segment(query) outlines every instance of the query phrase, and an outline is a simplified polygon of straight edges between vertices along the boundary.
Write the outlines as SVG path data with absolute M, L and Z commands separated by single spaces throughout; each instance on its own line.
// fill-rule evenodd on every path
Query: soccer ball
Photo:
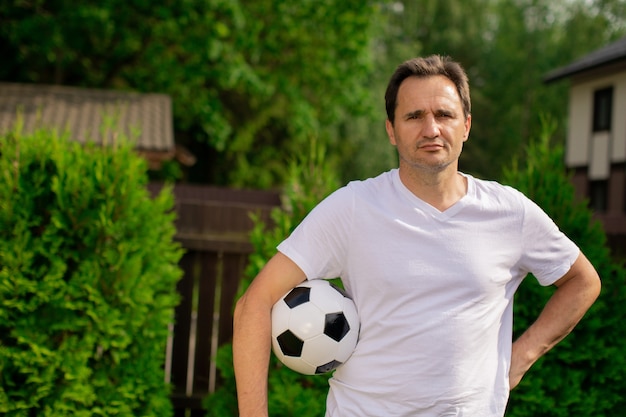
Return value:
M 356 346 L 359 330 L 359 321 L 355 305 L 351 299 L 340 289 L 326 280 L 316 279 L 307 281 L 292 289 L 273 306 L 271 317 L 272 323 L 272 347 L 275 354 L 282 363 L 294 371 L 307 375 L 322 374 L 333 370 L 343 363 L 350 357 Z

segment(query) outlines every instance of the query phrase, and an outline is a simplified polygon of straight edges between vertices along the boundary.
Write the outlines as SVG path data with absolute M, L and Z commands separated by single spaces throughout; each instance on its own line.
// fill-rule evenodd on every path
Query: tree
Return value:
M 396 165 L 393 149 L 388 145 L 384 127 L 383 91 L 394 67 L 406 58 L 433 53 L 448 54 L 463 63 L 471 78 L 474 126 L 461 161 L 462 170 L 497 179 L 507 158 L 521 151 L 530 138 L 538 134 L 540 112 L 566 117 L 567 88 L 564 84 L 546 87 L 541 81 L 544 74 L 626 33 L 624 0 L 443 0 L 366 0 L 308 0 L 292 2 L 273 0 L 211 0 L 167 1 L 154 5 L 142 0 L 73 3 L 67 0 L 53 2 L 10 0 L 0 3 L 0 54 L 4 57 L 0 80 L 49 83 L 167 93 L 173 97 L 177 141 L 191 149 L 200 162 L 188 171 L 185 180 L 226 185 L 260 187 L 281 186 L 285 181 L 286 161 L 315 138 L 328 146 L 328 158 L 336 160 L 341 180 L 371 176 Z
M 15 0 L 0 5 L 0 52 L 10 64 L 0 68 L 0 79 L 27 82 L 53 83 L 167 93 L 173 97 L 177 140 L 190 147 L 203 160 L 190 173 L 191 179 L 221 184 L 267 187 L 282 183 L 285 175 L 285 162 L 289 156 L 301 151 L 313 137 L 327 144 L 334 158 L 341 154 L 345 141 L 338 132 L 338 121 L 370 113 L 372 100 L 366 80 L 373 65 L 369 47 L 380 21 L 378 1 L 326 0 L 290 2 L 267 0 L 211 0 L 169 1 L 155 5 L 144 0 L 95 2 L 26 2 Z
M 567 108 L 567 85 L 545 86 L 542 77 L 548 72 L 600 47 L 626 33 L 626 23 L 623 0 L 584 1 L 520 0 L 448 0 L 442 1 L 426 0 L 421 2 L 401 1 L 403 11 L 390 21 L 401 28 L 404 38 L 409 39 L 416 45 L 414 54 L 446 54 L 461 62 L 468 73 L 472 90 L 472 131 L 461 158 L 461 169 L 478 176 L 498 179 L 509 159 L 522 151 L 531 138 L 536 137 L 541 132 L 540 113 L 554 114 L 561 120 L 565 120 Z
M 604 416 L 617 416 L 626 405 L 623 395 L 626 385 L 621 370 L 626 366 L 622 353 L 626 348 L 626 342 L 621 335 L 626 333 L 626 325 L 622 319 L 621 309 L 626 301 L 626 270 L 612 260 L 606 244 L 606 237 L 599 222 L 594 221 L 585 201 L 576 201 L 574 189 L 564 167 L 564 151 L 562 146 L 551 144 L 551 139 L 556 128 L 555 124 L 544 123 L 543 136 L 528 146 L 523 159 L 517 159 L 505 172 L 505 181 L 523 192 L 545 210 L 562 230 L 579 246 L 596 268 L 603 281 L 602 294 L 573 332 L 550 352 L 535 364 L 512 394 L 507 413 L 510 417 Z M 522 332 L 534 321 L 553 290 L 539 286 L 528 277 L 520 287 L 516 295 L 514 313 L 516 334 Z

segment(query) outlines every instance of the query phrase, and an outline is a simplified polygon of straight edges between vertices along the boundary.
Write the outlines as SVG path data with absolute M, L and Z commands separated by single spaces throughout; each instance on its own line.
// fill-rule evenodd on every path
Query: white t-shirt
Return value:
M 567 272 L 579 254 L 579 250 L 538 206 L 514 189 L 468 176 L 468 193 L 454 205 L 442 212 L 419 199 L 404 187 L 396 168 L 375 178 L 353 182 L 336 191 L 318 205 L 278 248 L 304 271 L 308 279 L 340 277 L 348 293 L 356 304 L 361 322 L 359 342 L 351 358 L 333 374 L 327 402 L 326 417 L 466 416 L 477 417 L 503 416 L 509 393 L 508 376 L 512 338 L 512 302 L 514 293 L 527 273 L 532 272 L 542 285 L 550 285 Z

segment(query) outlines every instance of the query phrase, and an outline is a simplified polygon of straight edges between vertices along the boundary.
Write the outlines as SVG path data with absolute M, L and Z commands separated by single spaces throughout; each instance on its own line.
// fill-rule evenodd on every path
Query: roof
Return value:
M 23 132 L 30 132 L 37 128 L 53 128 L 63 131 L 68 130 L 71 138 L 82 143 L 92 141 L 98 144 L 106 143 L 108 136 L 101 134 L 104 127 L 111 126 L 118 132 L 123 134 L 135 141 L 137 150 L 149 152 L 163 152 L 172 153 L 175 147 L 173 128 L 171 98 L 166 94 L 151 94 L 50 85 L 8 83 L 0 82 L 0 134 L 6 133 L 12 128 L 17 118 L 18 112 L 22 114 L 24 123 Z
M 624 37 L 575 61 L 568 65 L 556 69 L 548 73 L 544 78 L 544 82 L 553 82 L 579 73 L 622 60 L 626 60 L 626 37 Z

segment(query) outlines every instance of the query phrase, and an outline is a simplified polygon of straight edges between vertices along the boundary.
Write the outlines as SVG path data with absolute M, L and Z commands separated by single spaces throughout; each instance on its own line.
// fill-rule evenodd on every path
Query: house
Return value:
M 195 161 L 194 157 L 182 147 L 176 146 L 174 139 L 171 98 L 163 94 L 152 94 L 51 85 L 29 84 L 0 82 L 0 135 L 13 129 L 19 113 L 23 119 L 23 132 L 27 133 L 39 128 L 54 128 L 61 132 L 69 131 L 71 139 L 83 143 L 90 141 L 100 144 L 111 143 L 117 134 L 123 134 L 134 141 L 137 152 L 147 159 L 150 169 L 158 170 L 164 161 L 175 159 L 186 165 L 192 165 Z
M 626 256 L 626 36 L 575 61 L 570 64 L 552 71 L 544 77 L 544 82 L 549 83 L 569 78 L 570 86 L 567 138 L 566 143 L 566 164 L 573 172 L 573 181 L 578 197 L 589 199 L 590 207 L 603 225 L 613 251 L 619 255 Z

